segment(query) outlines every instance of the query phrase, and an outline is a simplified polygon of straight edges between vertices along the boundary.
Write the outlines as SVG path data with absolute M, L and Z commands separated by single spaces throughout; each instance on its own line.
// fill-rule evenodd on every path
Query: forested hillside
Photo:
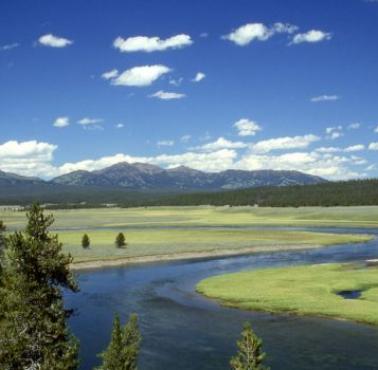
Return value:
M 369 180 L 356 180 L 344 182 L 331 182 L 309 185 L 296 185 L 281 187 L 263 187 L 214 192 L 179 192 L 173 193 L 149 191 L 135 191 L 119 188 L 86 187 L 44 184 L 12 185 L 2 188 L 0 195 L 0 204 L 26 205 L 34 202 L 49 203 L 51 207 L 66 208 L 81 207 L 96 207 L 109 205 L 109 203 L 123 207 L 173 205 L 181 206 L 192 205 L 230 205 L 234 206 L 245 205 L 272 206 L 276 207 L 299 206 L 337 206 L 360 205 L 378 205 L 378 178 Z
M 369 205 L 378 205 L 378 179 L 372 179 L 370 180 L 356 180 L 344 182 L 331 182 L 311 185 L 280 187 L 267 187 L 208 193 L 210 192 L 203 193 L 181 194 L 176 196 L 161 198 L 159 204 L 172 205 L 231 205 L 236 206 L 251 205 L 283 207 L 290 206 L 336 206 Z

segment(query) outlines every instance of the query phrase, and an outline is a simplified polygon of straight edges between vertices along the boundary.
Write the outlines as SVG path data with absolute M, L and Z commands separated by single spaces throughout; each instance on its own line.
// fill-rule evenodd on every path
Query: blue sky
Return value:
M 378 56 L 377 39 L 378 1 L 370 0 L 183 0 L 144 0 L 40 1 L 4 0 L 0 4 L 0 170 L 48 178 L 77 169 L 95 170 L 121 161 L 153 163 L 165 167 L 184 165 L 207 171 L 217 171 L 233 168 L 249 170 L 266 168 L 299 170 L 333 179 L 378 176 Z

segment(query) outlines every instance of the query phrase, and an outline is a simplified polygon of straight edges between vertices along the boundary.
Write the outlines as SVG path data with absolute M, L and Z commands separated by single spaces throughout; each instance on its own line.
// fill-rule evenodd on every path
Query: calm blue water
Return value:
M 228 369 L 229 358 L 235 351 L 235 342 L 239 335 L 244 321 L 250 320 L 257 334 L 263 338 L 265 350 L 268 354 L 268 364 L 274 369 L 286 370 L 305 369 L 317 370 L 328 369 L 351 369 L 355 370 L 378 369 L 378 328 L 344 321 L 247 312 L 225 308 L 196 294 L 194 289 L 197 282 L 206 277 L 223 273 L 272 266 L 282 266 L 307 263 L 339 262 L 378 258 L 378 239 L 366 244 L 344 245 L 318 250 L 287 253 L 272 253 L 222 259 L 146 265 L 105 269 L 83 272 L 78 275 L 81 290 L 80 294 L 66 294 L 66 305 L 78 310 L 70 322 L 73 333 L 81 340 L 82 370 L 89 370 L 99 363 L 96 356 L 108 344 L 114 312 L 120 313 L 123 320 L 133 311 L 139 315 L 143 340 L 139 369 L 144 370 L 217 370 Z M 328 229 L 320 231 L 353 232 L 357 230 Z M 369 230 L 369 232 L 378 235 L 378 230 Z M 366 234 L 366 229 L 357 231 Z

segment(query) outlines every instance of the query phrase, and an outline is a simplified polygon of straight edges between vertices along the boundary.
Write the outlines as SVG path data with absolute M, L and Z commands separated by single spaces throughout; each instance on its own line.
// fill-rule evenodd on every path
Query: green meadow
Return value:
M 282 312 L 296 314 L 321 316 L 344 319 L 378 325 L 378 269 L 358 266 L 350 264 L 323 264 L 317 265 L 282 268 L 272 268 L 211 277 L 200 282 L 197 286 L 198 291 L 208 297 L 216 299 L 225 305 L 247 310 L 257 310 L 278 313 Z M 358 291 L 362 294 L 356 299 L 346 299 L 336 293 L 345 292 L 346 291 Z
M 74 210 L 53 210 L 56 220 L 55 228 L 101 228 L 173 226 L 233 226 L 237 225 L 244 226 L 273 225 L 308 226 L 378 227 L 378 206 L 334 207 L 300 207 L 296 208 L 260 207 L 225 207 L 197 206 L 195 207 L 159 207 L 82 209 Z M 0 217 L 11 227 L 22 227 L 25 223 L 24 212 L 18 212 L 0 211 Z
M 133 229 L 125 231 L 126 239 L 128 244 L 127 248 L 115 248 L 114 243 L 116 232 L 112 231 L 87 231 L 92 242 L 90 250 L 83 250 L 80 246 L 81 232 L 59 232 L 60 240 L 65 244 L 65 250 L 71 253 L 77 261 L 126 257 L 136 257 L 206 252 L 218 254 L 223 251 L 256 252 L 263 251 L 288 250 L 300 247 L 304 249 L 336 244 L 364 242 L 371 238 L 366 235 L 360 235 L 300 232 L 286 231 L 237 230 L 197 229 Z
M 52 230 L 58 233 L 66 251 L 71 253 L 77 262 L 101 260 L 113 260 L 134 257 L 207 253 L 207 254 L 236 253 L 248 253 L 297 248 L 310 248 L 351 242 L 352 243 L 364 242 L 371 238 L 367 235 L 341 234 L 258 228 L 262 226 L 323 226 L 372 227 L 378 225 L 378 207 L 316 208 L 266 208 L 244 207 L 153 207 L 149 208 L 112 208 L 46 211 L 54 214 L 55 222 Z M 25 221 L 25 212 L 0 211 L 0 220 L 4 221 L 9 231 L 23 229 Z M 115 248 L 114 241 L 118 231 L 126 234 L 127 248 Z M 81 238 L 84 233 L 88 234 L 91 240 L 91 247 L 85 251 L 81 246 Z

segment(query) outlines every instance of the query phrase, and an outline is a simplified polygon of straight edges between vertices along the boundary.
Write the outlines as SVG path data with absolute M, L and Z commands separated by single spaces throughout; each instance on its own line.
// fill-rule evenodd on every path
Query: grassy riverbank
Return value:
M 53 212 L 56 221 L 53 230 L 58 233 L 66 252 L 70 252 L 75 257 L 75 262 L 84 266 L 84 261 L 90 267 L 137 262 L 207 257 L 272 251 L 306 249 L 344 243 L 356 243 L 368 241 L 371 237 L 367 235 L 337 234 L 261 228 L 261 226 L 312 225 L 373 226 L 378 218 L 378 207 L 356 207 L 353 214 L 349 209 L 312 208 L 308 209 L 291 209 L 240 207 L 157 207 L 153 208 L 119 209 L 57 210 Z M 23 212 L 9 212 L 0 212 L 0 220 L 4 221 L 9 231 L 20 230 L 24 227 L 26 218 Z M 118 231 L 126 234 L 127 248 L 115 248 L 114 241 Z M 84 233 L 88 234 L 91 240 L 91 246 L 88 250 L 81 247 L 81 238 Z
M 258 310 L 276 313 L 283 312 L 302 315 L 311 315 L 345 319 L 371 324 L 378 325 L 378 269 L 361 267 L 347 264 L 323 264 L 317 265 L 257 270 L 233 274 L 222 275 L 209 278 L 202 281 L 197 285 L 197 290 L 205 296 L 219 300 L 222 304 L 247 310 Z M 357 299 L 345 299 L 336 293 L 344 291 L 361 291 L 361 296 Z
M 126 248 L 116 248 L 114 244 L 115 231 L 87 231 L 92 241 L 90 249 L 84 249 L 79 245 L 83 231 L 77 232 L 59 232 L 60 238 L 64 245 L 64 250 L 71 253 L 75 258 L 75 262 L 93 261 L 100 260 L 104 263 L 108 260 L 117 260 L 144 257 L 160 257 L 165 260 L 172 259 L 168 257 L 176 259 L 196 258 L 227 255 L 287 250 L 318 248 L 330 245 L 346 243 L 358 243 L 370 240 L 370 236 L 366 235 L 316 233 L 296 231 L 262 230 L 222 230 L 212 229 L 208 230 L 200 229 L 183 230 L 179 229 L 155 229 L 149 230 L 131 229 L 126 234 L 128 244 Z

